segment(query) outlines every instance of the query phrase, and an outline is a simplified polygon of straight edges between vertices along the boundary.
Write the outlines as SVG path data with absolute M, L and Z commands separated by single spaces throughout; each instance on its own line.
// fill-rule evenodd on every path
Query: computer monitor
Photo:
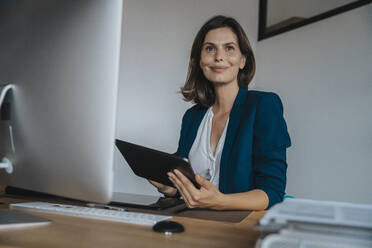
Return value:
M 10 120 L 0 120 L 0 160 L 4 155 L 13 162 L 14 170 L 11 175 L 0 169 L 0 182 L 14 187 L 88 201 L 110 202 L 113 189 L 113 160 L 115 129 L 115 123 L 122 15 L 122 0 L 103 1 L 99 0 L 1 0 L 0 8 L 0 85 L 6 83 L 14 84 L 15 88 L 7 99 L 10 104 Z M 9 126 L 13 127 L 14 151 L 10 149 Z

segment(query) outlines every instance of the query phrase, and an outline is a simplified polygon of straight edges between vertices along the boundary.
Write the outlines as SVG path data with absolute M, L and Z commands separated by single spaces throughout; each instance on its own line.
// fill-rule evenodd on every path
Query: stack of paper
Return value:
M 263 233 L 262 239 L 257 243 L 257 247 L 268 248 L 287 247 L 300 248 L 327 248 L 331 247 L 360 248 L 372 247 L 372 205 L 310 200 L 304 199 L 286 199 L 285 201 L 272 207 L 260 221 L 259 226 Z

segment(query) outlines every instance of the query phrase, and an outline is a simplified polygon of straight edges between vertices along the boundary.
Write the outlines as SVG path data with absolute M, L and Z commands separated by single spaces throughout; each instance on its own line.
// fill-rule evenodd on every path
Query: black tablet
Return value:
M 200 187 L 195 180 L 195 175 L 191 166 L 186 160 L 178 156 L 137 145 L 116 139 L 116 145 L 127 162 L 133 171 L 136 175 L 148 179 L 170 186 L 174 187 L 173 183 L 168 179 L 167 173 L 172 170 L 177 169 L 183 173 L 195 186 L 198 190 Z

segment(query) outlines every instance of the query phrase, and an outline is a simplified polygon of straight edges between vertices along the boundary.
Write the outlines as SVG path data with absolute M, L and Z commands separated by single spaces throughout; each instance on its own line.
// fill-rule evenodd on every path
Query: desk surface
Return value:
M 30 212 L 33 214 L 51 219 L 52 223 L 44 226 L 24 228 L 17 228 L 4 230 L 0 230 L 0 248 L 11 247 L 36 247 L 40 248 L 45 247 L 87 247 L 91 248 L 98 247 L 150 247 L 154 248 L 175 247 L 190 247 L 194 248 L 201 247 L 225 247 L 223 248 L 244 247 L 246 248 L 253 247 L 260 233 L 252 227 L 264 215 L 265 211 L 250 213 L 241 223 L 235 223 L 221 222 L 174 216 L 173 220 L 181 223 L 185 228 L 185 232 L 168 236 L 160 233 L 153 232 L 151 227 L 122 223 L 88 219 L 36 212 Z M 0 196 L 0 200 L 5 203 L 0 206 L 1 209 L 8 208 L 9 203 L 23 202 L 24 200 L 4 196 Z

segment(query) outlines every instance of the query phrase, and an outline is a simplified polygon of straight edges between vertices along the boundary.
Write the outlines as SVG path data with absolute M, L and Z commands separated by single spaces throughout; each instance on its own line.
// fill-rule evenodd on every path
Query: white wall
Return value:
M 193 40 L 198 30 L 208 19 L 217 14 L 222 14 L 234 16 L 241 22 L 253 42 L 257 39 L 258 2 L 239 0 L 228 1 L 222 0 L 185 1 L 181 0 L 126 0 L 124 4 L 124 16 L 119 89 L 118 104 L 117 138 L 140 144 L 168 152 L 175 152 L 177 148 L 182 115 L 191 103 L 185 103 L 177 92 L 186 79 L 188 60 Z M 158 194 L 145 180 L 135 176 L 117 150 L 115 156 L 115 190 L 129 193 Z
M 256 53 L 257 61 L 257 72 L 254 83 L 255 88 L 277 92 L 283 100 L 285 113 L 293 145 L 288 151 L 288 179 L 287 192 L 298 197 L 372 203 L 371 185 L 372 177 L 372 82 L 372 48 L 372 4 L 262 41 L 257 43 L 258 1 L 237 0 L 228 2 L 224 0 L 183 1 L 165 0 L 126 0 L 124 4 L 124 18 L 120 73 L 117 131 L 118 138 L 169 152 L 176 151 L 182 115 L 190 105 L 182 101 L 182 96 L 176 93 L 185 80 L 191 44 L 198 29 L 208 18 L 216 14 L 224 14 L 236 17 L 247 32 Z M 150 194 L 158 194 L 146 181 L 135 176 L 117 150 L 115 156 L 115 190 L 124 192 Z
M 292 139 L 293 145 L 288 152 L 288 177 L 287 192 L 298 197 L 372 203 L 372 83 L 372 5 L 368 5 L 286 33 L 267 39 L 257 43 L 257 50 L 258 72 L 256 76 L 256 84 L 259 89 L 272 90 L 280 94 L 284 103 L 288 126 Z

